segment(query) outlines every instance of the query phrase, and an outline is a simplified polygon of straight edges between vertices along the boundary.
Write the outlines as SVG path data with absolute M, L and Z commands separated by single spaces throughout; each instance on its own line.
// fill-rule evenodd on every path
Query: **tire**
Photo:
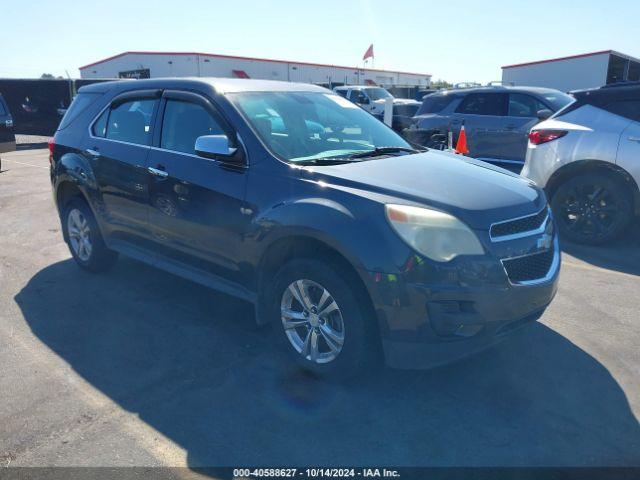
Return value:
M 107 248 L 105 244 L 94 216 L 85 201 L 75 198 L 66 204 L 64 211 L 62 224 L 70 251 L 74 259 L 79 266 L 89 271 L 96 273 L 106 271 L 114 265 L 118 257 L 117 253 Z
M 572 178 L 564 182 L 556 190 L 551 201 L 551 206 L 561 235 L 568 240 L 581 244 L 598 245 L 610 242 L 620 237 L 628 227 L 633 216 L 633 200 L 629 188 L 619 179 L 607 173 L 587 173 Z
M 324 378 L 339 380 L 350 378 L 361 374 L 367 369 L 376 369 L 379 357 L 377 346 L 379 342 L 375 320 L 371 315 L 367 302 L 347 281 L 349 274 L 330 262 L 307 259 L 295 259 L 286 263 L 276 275 L 268 296 L 272 323 L 279 343 L 300 367 Z M 285 322 L 299 322 L 299 327 L 285 329 Z M 285 317 L 282 311 L 289 311 L 298 318 Z M 305 293 L 301 296 L 294 293 L 297 285 Z M 311 301 L 312 306 L 304 304 L 306 294 Z M 314 335 L 316 339 L 317 352 L 314 356 Z M 330 295 L 323 300 L 323 291 Z

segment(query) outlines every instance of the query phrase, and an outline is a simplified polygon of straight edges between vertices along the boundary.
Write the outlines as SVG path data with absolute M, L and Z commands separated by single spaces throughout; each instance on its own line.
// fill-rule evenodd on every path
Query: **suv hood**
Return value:
M 372 159 L 359 162 L 328 166 L 308 167 L 308 171 L 320 173 L 326 178 L 318 179 L 335 188 L 344 189 L 382 203 L 418 204 L 435 208 L 454 215 L 475 229 L 488 229 L 491 223 L 536 213 L 546 205 L 546 199 L 541 190 L 530 181 L 498 167 L 466 157 L 439 152 L 430 151 L 425 153 Z
M 422 103 L 420 102 L 415 100 L 409 99 L 404 99 L 394 98 L 393 100 L 393 104 L 396 105 L 408 105 L 412 104 L 415 105 L 419 105 Z M 384 105 L 386 100 L 382 99 L 378 99 L 380 100 L 376 100 L 372 103 Z

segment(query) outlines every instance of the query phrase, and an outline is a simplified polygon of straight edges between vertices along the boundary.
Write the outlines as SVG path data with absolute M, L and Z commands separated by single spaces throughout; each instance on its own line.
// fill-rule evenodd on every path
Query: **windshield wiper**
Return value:
M 353 157 L 327 157 L 325 158 L 314 158 L 296 161 L 292 161 L 293 164 L 298 165 L 334 165 L 338 164 L 349 163 L 359 161 Z
M 377 147 L 373 149 L 352 154 L 348 158 L 354 159 L 361 158 L 371 157 L 402 152 L 415 153 L 420 153 L 421 151 L 416 149 L 404 147 Z

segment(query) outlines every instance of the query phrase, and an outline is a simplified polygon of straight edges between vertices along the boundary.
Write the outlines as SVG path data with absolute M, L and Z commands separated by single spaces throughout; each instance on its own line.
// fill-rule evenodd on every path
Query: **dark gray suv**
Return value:
M 455 141 L 464 122 L 470 152 L 470 156 L 516 170 L 521 169 L 525 159 L 529 131 L 536 124 L 573 101 L 571 96 L 553 89 L 530 87 L 487 86 L 472 88 L 462 88 L 445 90 L 426 96 L 414 119 L 414 124 L 404 132 L 409 140 L 422 145 L 431 146 L 431 137 L 435 134 L 446 134 L 451 130 Z

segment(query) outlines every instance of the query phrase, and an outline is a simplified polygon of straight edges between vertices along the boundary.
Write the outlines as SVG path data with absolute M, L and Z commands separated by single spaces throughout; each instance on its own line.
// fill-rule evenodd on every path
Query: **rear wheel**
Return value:
M 376 364 L 376 335 L 375 320 L 367 315 L 368 310 L 355 288 L 344 280 L 347 276 L 337 266 L 314 260 L 298 259 L 289 262 L 282 267 L 276 276 L 270 296 L 273 316 L 273 325 L 282 346 L 300 366 L 322 376 L 333 378 L 349 378 Z
M 100 272 L 109 269 L 117 260 L 117 253 L 107 248 L 103 240 L 94 216 L 86 203 L 79 199 L 73 199 L 66 206 L 62 224 L 65 231 L 65 236 L 68 240 L 68 245 L 72 255 L 77 264 L 86 269 L 93 272 Z
M 632 196 L 627 186 L 620 180 L 607 173 L 587 173 L 570 179 L 559 186 L 552 198 L 551 205 L 561 234 L 566 238 L 577 243 L 596 245 L 609 242 L 619 237 L 629 225 L 633 214 L 632 209 Z

